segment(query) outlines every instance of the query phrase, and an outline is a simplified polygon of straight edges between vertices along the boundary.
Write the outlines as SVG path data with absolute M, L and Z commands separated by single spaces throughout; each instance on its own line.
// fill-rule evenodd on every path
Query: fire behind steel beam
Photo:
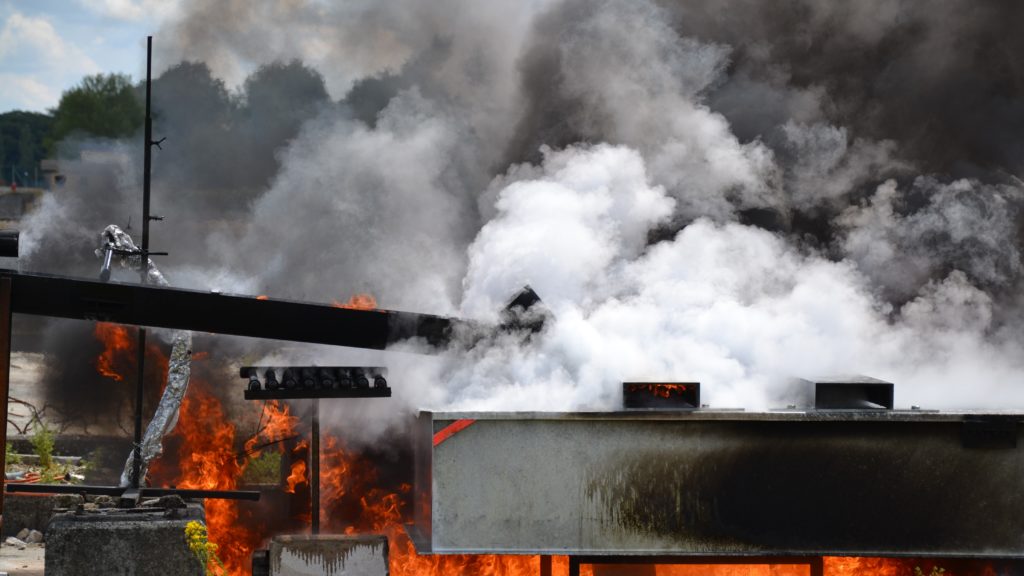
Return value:
M 477 332 L 479 327 L 467 321 L 432 315 L 376 309 L 361 310 L 306 303 L 155 286 L 104 282 L 0 269 L 0 276 L 12 280 L 12 312 L 75 319 L 94 320 L 153 327 L 210 332 L 222 334 L 382 350 L 393 344 L 412 338 L 418 338 L 434 347 L 445 347 L 457 336 Z
M 754 413 L 698 410 L 671 412 L 568 413 L 421 413 L 416 430 L 414 526 L 410 531 L 419 554 L 494 553 L 614 556 L 643 555 L 694 556 L 872 556 L 1024 558 L 1024 490 L 1024 451 L 1020 447 L 1024 414 L 988 414 L 885 410 L 821 410 Z

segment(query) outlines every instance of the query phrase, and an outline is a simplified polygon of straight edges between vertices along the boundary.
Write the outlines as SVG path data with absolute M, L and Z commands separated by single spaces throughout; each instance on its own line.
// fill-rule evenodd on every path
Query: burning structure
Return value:
M 418 507 L 410 444 L 425 448 L 423 430 L 470 414 L 477 422 L 424 454 L 439 459 L 481 451 L 518 412 L 543 412 L 522 433 L 563 426 L 588 439 L 628 424 L 663 439 L 664 448 L 635 449 L 691 470 L 690 451 L 721 464 L 716 481 L 731 499 L 715 501 L 708 476 L 688 475 L 694 497 L 681 501 L 714 537 L 733 543 L 740 533 L 793 554 L 897 554 L 885 544 L 899 542 L 955 573 L 997 573 L 1016 569 L 927 546 L 962 538 L 976 555 L 1016 556 L 1021 548 L 993 533 L 983 542 L 963 535 L 994 499 L 929 500 L 954 471 L 982 483 L 1014 477 L 1007 469 L 979 479 L 992 460 L 1014 455 L 1006 422 L 972 422 L 964 409 L 1024 409 L 1021 312 L 1022 86 L 1018 4 L 838 3 L 800 1 L 783 10 L 736 0 L 499 2 L 474 7 L 455 0 L 428 4 L 403 1 L 337 6 L 316 1 L 233 3 L 187 0 L 159 36 L 156 132 L 168 136 L 154 182 L 159 212 L 168 217 L 154 243 L 173 249 L 165 264 L 181 287 L 195 289 L 196 317 L 232 316 L 252 330 L 235 334 L 286 339 L 311 329 L 349 347 L 355 338 L 376 337 L 388 354 L 227 338 L 210 342 L 204 378 L 195 378 L 173 441 L 151 473 L 155 483 L 184 487 L 235 490 L 256 452 L 280 454 L 283 489 L 259 504 L 209 501 L 206 518 L 231 570 L 242 571 L 270 533 L 300 533 L 311 520 L 304 405 L 240 404 L 238 366 L 386 366 L 394 397 L 324 407 L 320 510 L 327 532 L 387 532 L 394 573 L 509 573 L 541 570 L 540 553 L 593 554 L 592 540 L 556 540 L 567 532 L 548 528 L 551 545 L 528 543 L 517 557 L 417 555 L 400 526 L 420 514 L 420 542 L 451 552 L 503 551 L 493 539 L 471 550 L 446 535 L 519 535 L 545 490 L 536 488 L 499 530 L 488 517 L 469 527 L 446 516 L 452 495 L 432 489 L 429 521 Z M 43 201 L 24 228 L 23 269 L 85 277 L 96 273 L 76 252 L 138 192 L 136 162 L 97 162 L 64 160 L 65 191 Z M 323 302 L 369 292 L 385 307 L 500 325 L 505 299 L 529 282 L 549 309 L 541 330 L 480 334 L 468 323 L 446 335 L 458 345 L 427 356 L 431 331 L 406 326 L 398 339 L 377 318 L 353 333 L 335 329 L 348 312 L 307 308 L 295 333 L 278 328 L 289 309 L 276 298 Z M 101 413 L 114 383 L 77 350 L 93 337 L 93 324 L 54 321 L 42 329 L 52 362 L 45 383 L 54 403 Z M 792 375 L 867 373 L 899 384 L 890 397 L 862 397 L 865 403 L 894 409 L 857 419 L 853 413 L 771 410 L 796 403 Z M 693 414 L 619 417 L 623 383 L 650 383 L 666 377 L 701 383 Z M 859 473 L 855 462 L 797 458 L 803 430 L 837 443 L 857 444 L 843 429 L 863 430 L 883 453 L 858 445 L 864 466 L 879 476 L 852 488 L 864 507 L 824 497 Z M 902 518 L 877 534 L 868 517 L 897 496 L 873 490 L 878 483 L 906 489 L 891 457 L 913 464 L 924 489 L 896 503 Z M 925 561 L 827 558 L 826 574 L 910 574 Z M 212 300 L 211 291 L 274 295 L 252 314 Z M 734 453 L 748 439 L 761 449 L 747 459 L 722 461 L 687 442 L 693 435 Z M 620 473 L 653 503 L 651 461 L 630 461 Z M 137 302 L 147 324 L 170 326 L 181 314 L 152 299 Z M 248 411 L 291 430 L 245 434 L 234 417 Z M 610 498 L 611 472 L 582 501 L 568 497 L 577 512 Z M 804 522 L 753 525 L 731 503 Z M 136 150 L 133 142 L 65 142 L 66 151 L 88 148 Z M 594 530 L 620 521 L 600 507 L 582 525 Z M 538 462 L 505 458 L 492 472 L 518 473 Z M 671 514 L 651 519 L 655 527 L 692 525 Z M 788 484 L 780 460 L 802 473 Z M 449 481 L 474 462 L 461 455 Z M 735 484 L 750 474 L 770 479 L 763 484 Z M 932 441 L 914 438 L 918 428 L 936 432 Z M 418 408 L 431 423 L 410 425 Z M 559 413 L 607 414 L 561 420 Z M 498 498 L 477 485 L 480 501 Z M 818 545 L 829 534 L 844 546 Z M 911 403 L 943 412 L 907 411 Z M 667 555 L 694 551 L 655 546 Z M 552 569 L 571 569 L 564 557 Z

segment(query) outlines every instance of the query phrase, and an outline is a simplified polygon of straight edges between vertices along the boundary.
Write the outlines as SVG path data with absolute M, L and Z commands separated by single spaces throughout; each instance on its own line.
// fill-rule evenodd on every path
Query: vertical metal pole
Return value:
M 152 36 L 147 36 L 146 93 L 144 137 L 143 198 L 143 218 L 142 253 L 140 257 L 140 267 L 141 283 L 146 285 L 148 273 L 149 230 L 150 212 L 150 189 L 152 130 L 151 107 L 151 80 Z M 132 486 L 138 488 L 142 485 L 141 466 L 142 419 L 145 365 L 146 330 L 139 327 L 137 358 L 138 374 L 135 395 L 133 465 L 132 474 Z
M 580 562 L 578 558 L 574 556 L 569 556 L 569 561 L 568 576 L 579 576 L 580 572 Z
M 314 536 L 320 533 L 320 512 L 319 508 L 320 500 L 320 441 L 319 398 L 313 398 L 313 406 L 312 425 L 310 459 L 311 459 L 311 475 L 310 479 L 311 491 L 311 532 Z
M 150 204 L 151 149 L 152 145 L 151 86 L 152 36 L 148 36 L 147 41 L 147 67 L 144 141 L 143 203 L 142 259 L 141 266 L 142 282 L 146 283 L 149 242 Z
M 140 488 L 142 484 L 141 471 L 142 464 L 141 459 L 142 425 L 145 362 L 146 332 L 145 328 L 139 328 L 138 335 L 137 365 L 138 367 L 134 408 L 134 429 L 133 462 L 131 483 L 134 488 Z
M 824 566 L 823 557 L 814 557 L 809 560 L 810 576 L 824 576 Z
M 0 415 L 0 443 L 5 449 L 4 453 L 0 458 L 0 474 L 6 470 L 6 452 L 10 364 L 11 344 L 11 294 L 12 282 L 11 278 L 0 278 Z M 0 490 L 0 527 L 2 527 L 3 519 L 3 505 L 4 499 L 2 490 Z
M 539 557 L 540 565 L 540 576 L 552 576 L 552 557 L 549 555 L 542 555 Z

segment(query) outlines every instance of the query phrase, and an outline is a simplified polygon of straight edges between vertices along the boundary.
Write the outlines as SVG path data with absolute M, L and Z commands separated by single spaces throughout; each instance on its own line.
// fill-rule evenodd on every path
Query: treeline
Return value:
M 17 183 L 25 185 L 35 179 L 40 160 L 47 156 L 46 142 L 53 125 L 53 116 L 45 114 L 22 111 L 14 111 L 0 114 L 0 182 L 7 185 L 13 176 L 17 178 Z
M 261 186 L 277 172 L 277 149 L 296 136 L 303 123 L 331 103 L 321 74 L 297 61 L 264 65 L 254 71 L 237 91 L 230 90 L 202 63 L 184 62 L 170 68 L 153 81 L 154 136 L 166 136 L 169 142 L 163 158 L 184 168 L 182 177 L 223 180 L 213 185 L 233 186 Z M 58 156 L 62 150 L 61 144 L 91 138 L 123 138 L 140 136 L 144 118 L 145 85 L 121 74 L 100 74 L 85 77 L 78 85 L 64 92 L 57 107 L 46 114 L 18 111 L 0 114 L 0 179 L 8 182 L 13 167 L 20 185 L 26 173 L 31 181 L 42 158 Z

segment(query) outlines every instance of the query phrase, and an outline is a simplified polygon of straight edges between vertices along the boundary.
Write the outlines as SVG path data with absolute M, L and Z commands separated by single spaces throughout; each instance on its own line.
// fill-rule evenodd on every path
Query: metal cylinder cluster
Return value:
M 367 390 L 387 387 L 387 381 L 381 368 L 363 367 L 326 367 L 306 366 L 302 367 L 268 368 L 243 367 L 240 372 L 241 377 L 250 380 L 247 389 L 251 391 L 260 391 L 264 385 L 267 390 Z M 261 384 L 259 377 L 262 371 L 263 383 Z

